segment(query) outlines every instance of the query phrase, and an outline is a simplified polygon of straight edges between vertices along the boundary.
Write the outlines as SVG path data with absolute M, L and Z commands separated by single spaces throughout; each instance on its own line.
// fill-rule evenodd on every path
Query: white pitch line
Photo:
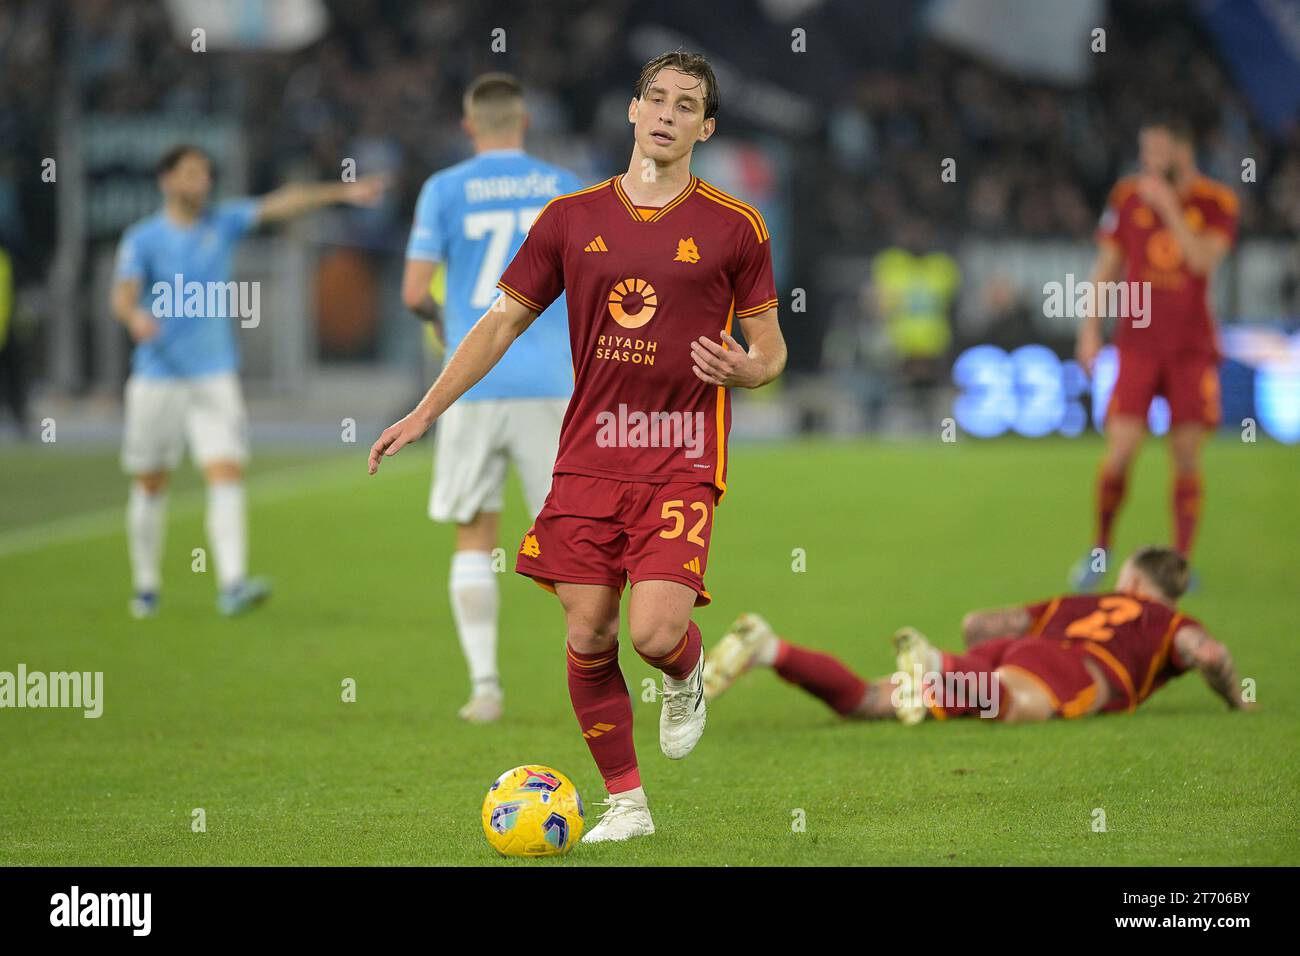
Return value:
M 17 555 L 122 532 L 125 528 L 125 502 L 121 505 L 57 519 L 0 533 L 0 560 Z M 359 482 L 367 477 L 365 460 L 351 461 L 327 460 L 277 470 L 263 477 L 253 477 L 247 483 L 251 504 L 263 504 L 286 500 L 339 484 Z M 190 517 L 201 511 L 205 498 L 205 488 L 196 487 L 174 495 L 168 505 L 168 521 Z M 395 470 L 392 462 L 385 462 L 385 470 Z

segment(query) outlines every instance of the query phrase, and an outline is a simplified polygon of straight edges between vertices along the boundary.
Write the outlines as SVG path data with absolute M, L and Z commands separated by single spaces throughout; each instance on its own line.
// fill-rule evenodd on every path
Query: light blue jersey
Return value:
M 449 355 L 497 297 L 496 282 L 521 245 L 534 219 L 551 198 L 582 188 L 575 175 L 515 150 L 497 150 L 485 152 L 431 176 L 420 192 L 406 255 L 408 259 L 445 262 L 447 269 L 446 298 L 443 310 L 446 341 Z M 564 297 L 557 299 L 509 349 L 500 362 L 461 400 L 568 397 L 572 390 L 572 363 Z
M 130 226 L 121 238 L 113 278 L 140 281 L 142 306 L 159 318 L 160 334 L 153 340 L 136 345 L 133 358 L 133 375 L 154 378 L 190 377 L 237 370 L 238 357 L 230 309 L 223 307 L 229 297 L 217 294 L 231 279 L 233 253 L 237 243 L 256 223 L 258 202 L 253 199 L 239 199 L 211 205 L 192 226 L 176 224 L 161 211 Z M 198 288 L 202 296 L 188 294 Z M 214 309 L 207 303 L 221 303 Z

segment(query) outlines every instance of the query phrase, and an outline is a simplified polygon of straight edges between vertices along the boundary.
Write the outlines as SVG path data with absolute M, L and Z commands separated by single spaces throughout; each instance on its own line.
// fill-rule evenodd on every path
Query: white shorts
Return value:
M 127 380 L 125 396 L 125 427 L 121 460 L 123 471 L 132 475 L 173 470 L 178 466 L 187 440 L 195 464 L 200 467 L 217 462 L 245 463 L 248 457 L 246 412 L 237 375 L 233 371 L 189 378 L 155 378 L 132 376 Z
M 434 453 L 434 472 L 428 513 L 434 521 L 467 523 L 481 512 L 501 512 L 508 461 L 512 460 L 519 471 L 530 516 L 537 516 L 549 492 L 561 426 L 568 402 L 566 398 L 481 400 L 455 403 L 438 419 Z

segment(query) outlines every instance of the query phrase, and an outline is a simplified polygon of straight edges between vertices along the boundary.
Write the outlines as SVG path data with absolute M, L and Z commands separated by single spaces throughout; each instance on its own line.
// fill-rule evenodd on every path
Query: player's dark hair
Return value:
M 156 165 L 156 174 L 160 176 L 170 172 L 188 155 L 197 155 L 204 159 L 211 169 L 212 163 L 211 158 L 206 151 L 196 145 L 188 143 L 181 143 L 171 147 L 165 152 Z
M 522 84 L 513 75 L 503 72 L 491 72 L 478 76 L 466 90 L 464 100 L 467 110 L 470 104 L 481 105 L 515 99 L 522 100 L 524 94 Z
M 1189 576 L 1189 566 L 1185 557 L 1175 550 L 1167 547 L 1149 546 L 1138 551 L 1132 557 L 1133 565 L 1159 588 L 1170 601 L 1177 601 L 1187 591 Z
M 1141 129 L 1163 129 L 1177 141 L 1190 145 L 1194 144 L 1195 134 L 1192 122 L 1185 114 L 1168 109 L 1153 111 L 1143 119 Z
M 681 51 L 674 51 L 661 54 L 648 61 L 643 67 L 639 77 L 635 93 L 638 99 L 643 99 L 651 83 L 660 71 L 666 68 L 675 70 L 700 80 L 704 87 L 704 115 L 706 119 L 715 116 L 720 107 L 720 96 L 713 69 L 705 57 L 696 53 Z

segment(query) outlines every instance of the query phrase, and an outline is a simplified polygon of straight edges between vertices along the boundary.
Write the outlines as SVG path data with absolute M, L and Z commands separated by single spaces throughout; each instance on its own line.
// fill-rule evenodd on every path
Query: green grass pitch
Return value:
M 748 677 L 711 709 L 707 733 L 690 759 L 670 763 L 657 752 L 657 704 L 640 701 L 650 669 L 625 647 L 621 663 L 634 694 L 638 750 L 659 833 L 631 844 L 582 847 L 556 862 L 499 861 L 482 837 L 478 806 L 499 772 L 526 761 L 549 764 L 572 776 L 589 803 L 604 795 L 566 697 L 561 614 L 555 599 L 513 572 L 502 575 L 502 667 L 508 714 L 498 726 L 465 726 L 454 716 L 468 689 L 445 594 L 451 531 L 424 518 L 430 447 L 422 442 L 366 478 L 363 447 L 342 456 L 268 454 L 255 460 L 250 483 L 253 567 L 275 579 L 276 597 L 257 613 L 231 622 L 215 615 L 212 577 L 191 572 L 191 549 L 204 546 L 201 491 L 191 473 L 173 490 L 161 617 L 130 621 L 122 510 L 126 489 L 111 454 L 37 448 L 0 455 L 0 670 L 103 670 L 105 713 L 96 721 L 69 710 L 0 710 L 0 865 L 418 864 L 558 865 L 663 864 L 1300 864 L 1300 697 L 1297 569 L 1300 565 L 1300 451 L 1220 439 L 1207 447 L 1207 502 L 1198 553 L 1202 587 L 1185 605 L 1231 646 L 1242 674 L 1258 680 L 1258 712 L 1230 714 L 1194 674 L 1175 681 L 1134 715 L 1010 727 L 975 720 L 907 727 L 839 722 L 825 707 L 766 672 Z M 707 580 L 716 602 L 697 616 L 708 646 L 741 610 L 760 610 L 790 639 L 834 652 L 869 676 L 890 670 L 889 633 L 909 622 L 951 648 L 964 610 L 1056 594 L 1087 538 L 1098 441 L 962 441 L 744 444 L 732 448 L 731 492 L 717 513 Z M 1119 550 L 1168 539 L 1167 470 L 1163 445 L 1147 445 L 1119 526 Z M 525 521 L 517 490 L 511 492 L 502 541 L 512 558 Z M 343 679 L 356 680 L 357 702 L 341 701 Z M 191 832 L 193 809 L 205 810 L 207 832 Z M 806 552 L 806 571 L 791 570 L 796 548 Z M 1095 809 L 1104 810 L 1107 832 L 1093 832 Z

